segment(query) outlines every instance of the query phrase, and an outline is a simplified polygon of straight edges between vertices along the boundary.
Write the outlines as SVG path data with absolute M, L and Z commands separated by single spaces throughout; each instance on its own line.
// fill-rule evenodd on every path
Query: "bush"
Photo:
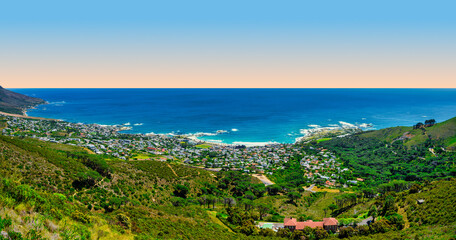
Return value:
M 376 233 L 384 233 L 390 230 L 391 230 L 392 227 L 391 227 L 386 219 L 382 219 L 373 223 L 369 226 L 371 231 L 371 233 L 375 234 Z
M 89 217 L 88 217 L 83 213 L 79 211 L 77 211 L 77 210 L 73 212 L 72 217 L 74 220 L 79 221 L 83 223 L 89 223 L 90 221 Z
M 13 221 L 9 218 L 6 218 L 4 219 L 0 217 L 0 231 L 4 230 L 7 227 L 11 226 L 12 222 Z
M 266 237 L 273 237 L 275 236 L 275 232 L 271 229 L 261 229 L 259 233 L 259 235 Z
M 120 223 L 125 229 L 130 229 L 131 227 L 131 221 L 129 217 L 122 213 L 118 213 L 120 214 L 117 214 L 117 219 Z
M 341 228 L 339 232 L 339 238 L 347 238 L 351 237 L 355 235 L 355 230 L 351 227 L 343 227 L 345 228 Z

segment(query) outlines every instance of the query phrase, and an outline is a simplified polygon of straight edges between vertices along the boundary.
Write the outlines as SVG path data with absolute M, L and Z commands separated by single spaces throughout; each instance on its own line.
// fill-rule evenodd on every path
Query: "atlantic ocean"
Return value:
M 366 126 L 366 130 L 398 126 L 409 126 L 432 118 L 440 122 L 456 116 L 456 89 L 10 89 L 20 93 L 44 99 L 50 103 L 28 111 L 28 115 L 33 116 L 58 119 L 72 122 L 95 123 L 106 125 L 126 125 L 132 128 L 128 133 L 186 134 L 201 133 L 200 139 L 221 143 L 254 145 L 271 142 L 292 143 L 300 136 L 303 129 L 340 125 L 344 123 Z

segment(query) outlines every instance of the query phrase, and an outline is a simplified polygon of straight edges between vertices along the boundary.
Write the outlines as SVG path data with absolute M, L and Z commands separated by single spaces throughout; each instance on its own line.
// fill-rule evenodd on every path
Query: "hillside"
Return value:
M 456 142 L 456 118 L 451 119 L 428 127 L 417 129 L 410 127 L 400 127 L 388 128 L 374 131 L 364 132 L 341 138 L 334 138 L 330 140 L 313 144 L 317 147 L 323 147 L 336 153 L 345 166 L 351 169 L 353 177 L 367 179 L 363 184 L 369 186 L 374 186 L 394 180 L 418 181 L 442 179 L 448 177 L 456 176 L 456 170 L 455 166 L 456 160 L 454 150 Z
M 181 151 L 173 150 L 182 145 L 182 139 L 162 138 L 152 139 L 163 148 L 156 156 L 143 157 L 146 140 L 139 135 L 118 134 L 112 128 L 89 125 L 74 126 L 69 123 L 8 117 L 4 117 L 0 127 L 7 129 L 0 138 L 0 240 L 9 239 L 84 239 L 214 239 L 262 239 L 266 238 L 309 239 L 337 238 L 384 239 L 405 238 L 448 239 L 454 236 L 456 210 L 453 206 L 455 201 L 456 156 L 448 147 L 454 136 L 454 119 L 421 129 L 400 127 L 360 133 L 349 136 L 293 145 L 279 145 L 277 153 L 290 151 L 283 164 L 274 166 L 273 174 L 266 175 L 276 184 L 266 186 L 248 173 L 227 168 L 221 171 L 211 171 L 184 163 L 180 158 L 186 150 L 196 155 L 198 147 L 185 144 Z M 277 231 L 259 228 L 259 222 L 282 223 L 285 217 L 293 217 L 301 221 L 320 221 L 326 217 L 337 217 L 341 229 L 338 234 L 313 229 L 292 232 L 282 228 Z M 104 152 L 97 153 L 88 143 L 101 143 L 103 138 L 120 153 L 131 151 L 131 157 L 122 159 Z M 216 158 L 223 158 L 209 145 L 193 160 Z M 375 215 L 375 223 L 370 226 L 355 226 Z M 264 149 L 234 149 L 233 152 L 245 153 L 254 150 L 261 154 Z M 319 175 L 332 176 L 333 185 L 322 179 Z M 422 142 L 419 134 L 430 136 Z M 59 125 L 64 125 L 63 130 L 71 132 L 60 132 Z M 88 130 L 90 136 L 80 134 Z M 416 203 L 421 198 L 425 203 Z M 38 140 L 34 135 L 43 136 Z M 71 137 L 71 141 L 61 141 Z
M 373 131 L 366 132 L 359 135 L 360 137 L 373 138 L 391 143 L 396 140 L 404 140 L 404 145 L 410 147 L 425 143 L 427 139 L 437 140 L 441 140 L 444 145 L 450 149 L 455 149 L 456 145 L 456 117 L 440 123 L 438 123 L 432 126 L 418 129 L 414 129 L 411 127 L 395 127 L 389 128 Z
M 48 238 L 59 236 L 65 239 L 132 239 L 136 236 L 139 239 L 171 238 L 188 239 L 211 239 L 216 236 L 221 239 L 239 239 L 245 236 L 231 232 L 210 218 L 208 214 L 197 205 L 174 207 L 172 203 L 175 193 L 175 184 L 180 184 L 189 191 L 185 193 L 187 198 L 195 198 L 203 184 L 215 181 L 213 174 L 203 170 L 186 167 L 170 163 L 153 161 L 129 161 L 109 160 L 85 153 L 84 149 L 56 144 L 52 144 L 30 139 L 20 139 L 0 136 L 0 221 L 13 221 L 6 229 L 10 233 L 17 232 L 25 236 L 36 234 Z M 65 238 L 66 234 L 75 237 Z
M 0 86 L 0 112 L 2 112 L 14 114 L 23 114 L 24 110 L 31 107 L 41 104 L 45 104 L 45 101 L 41 99 L 27 96 L 22 94 L 16 93 L 6 89 Z

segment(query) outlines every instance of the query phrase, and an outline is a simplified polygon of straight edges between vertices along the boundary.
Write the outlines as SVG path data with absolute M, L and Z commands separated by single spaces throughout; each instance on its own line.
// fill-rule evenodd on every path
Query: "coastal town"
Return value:
M 84 148 L 91 153 L 115 157 L 124 160 L 146 160 L 179 162 L 190 166 L 204 168 L 212 171 L 229 170 L 241 171 L 257 177 L 268 186 L 273 183 L 267 178 L 278 170 L 285 169 L 289 160 L 293 157 L 298 158 L 306 178 L 317 184 L 329 187 L 338 187 L 347 184 L 356 184 L 358 180 L 354 179 L 348 179 L 341 184 L 339 177 L 350 170 L 342 166 L 334 154 L 325 149 L 318 149 L 311 147 L 304 149 L 302 145 L 296 144 L 272 144 L 261 146 L 250 146 L 207 143 L 194 138 L 189 138 L 184 135 L 140 134 L 127 134 L 121 132 L 132 128 L 123 124 L 110 126 L 106 125 L 74 123 L 54 120 L 31 119 L 9 116 L 3 116 L 1 134 L 9 136 L 18 136 L 29 137 L 48 142 L 72 145 Z

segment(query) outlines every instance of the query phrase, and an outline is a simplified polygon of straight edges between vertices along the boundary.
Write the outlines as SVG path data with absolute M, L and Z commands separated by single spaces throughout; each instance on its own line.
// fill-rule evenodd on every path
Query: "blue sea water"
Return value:
M 300 129 L 308 129 L 310 125 L 330 126 L 341 121 L 355 124 L 370 123 L 375 129 L 403 125 L 410 126 L 420 121 L 433 118 L 440 122 L 456 116 L 456 89 L 11 89 L 23 94 L 44 99 L 50 104 L 40 106 L 27 112 L 31 116 L 60 119 L 73 122 L 94 123 L 110 125 L 131 123 L 130 133 L 194 133 L 198 132 L 213 133 L 219 130 L 226 130 L 228 133 L 201 137 L 202 139 L 229 143 L 256 143 L 269 142 L 292 143 L 297 137 L 302 136 Z

